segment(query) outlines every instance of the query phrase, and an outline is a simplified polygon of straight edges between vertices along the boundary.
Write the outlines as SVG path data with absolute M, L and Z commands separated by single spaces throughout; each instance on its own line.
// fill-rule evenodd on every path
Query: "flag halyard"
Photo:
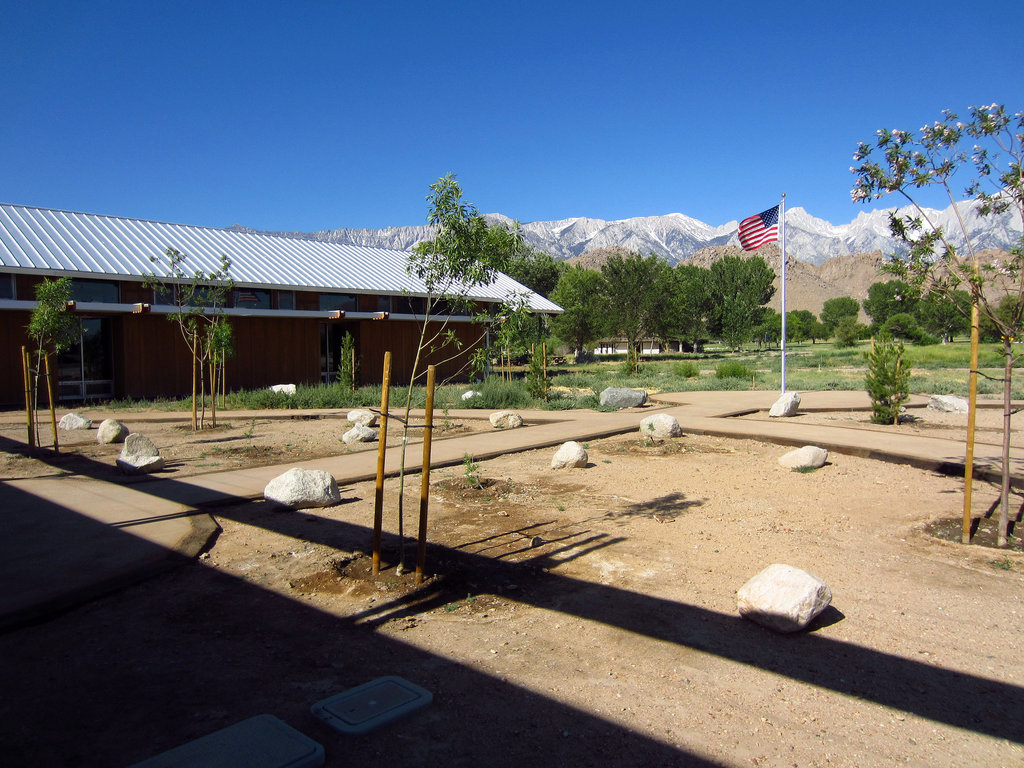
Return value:
M 766 243 L 778 240 L 779 205 L 767 210 L 744 219 L 740 224 L 738 233 L 741 246 L 747 251 L 754 251 Z

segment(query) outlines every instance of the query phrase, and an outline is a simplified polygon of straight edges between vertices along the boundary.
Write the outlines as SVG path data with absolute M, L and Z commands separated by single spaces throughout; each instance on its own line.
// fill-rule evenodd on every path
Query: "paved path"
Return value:
M 13 480 L 0 483 L 0 514 L 5 522 L 0 548 L 0 629 L 34 620 L 137 581 L 160 570 L 195 557 L 219 529 L 208 512 L 210 506 L 260 498 L 267 481 L 284 471 L 280 465 L 205 474 L 179 479 L 155 476 L 126 486 L 79 477 L 66 477 Z M 768 409 L 778 395 L 772 391 L 659 393 L 657 406 L 677 417 L 685 432 L 764 440 L 785 445 L 815 444 L 837 452 L 903 463 L 938 471 L 963 474 L 964 448 L 963 442 L 908 434 L 885 434 L 855 427 L 806 424 L 784 419 L 758 421 L 729 417 Z M 639 421 L 651 408 L 612 413 L 585 411 L 520 411 L 528 426 L 521 429 L 454 436 L 433 441 L 432 467 L 459 465 L 466 453 L 480 460 L 520 451 L 559 445 L 566 440 L 586 441 L 637 430 Z M 342 486 L 376 477 L 376 450 L 291 464 L 329 470 Z M 871 405 L 864 392 L 813 392 L 802 394 L 801 411 L 868 409 Z M 999 445 L 979 443 L 976 448 L 976 472 L 989 478 L 999 468 Z M 296 412 L 231 412 L 233 419 L 292 417 Z M 1014 484 L 1024 485 L 1024 458 L 1019 453 L 1011 460 Z M 132 414 L 133 421 L 184 418 L 181 414 Z M 452 411 L 454 418 L 481 418 L 481 410 Z M 397 448 L 388 450 L 387 467 L 397 466 Z M 924 407 L 926 399 L 914 396 L 910 407 Z M 18 418 L 17 413 L 0 415 L 2 419 Z

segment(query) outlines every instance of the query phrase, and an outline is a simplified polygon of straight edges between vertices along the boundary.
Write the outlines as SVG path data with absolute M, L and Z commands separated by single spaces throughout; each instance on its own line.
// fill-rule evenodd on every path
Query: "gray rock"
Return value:
M 342 436 L 343 443 L 350 444 L 361 442 L 371 442 L 377 439 L 377 432 L 369 427 L 358 424 L 356 424 Z
M 646 417 L 641 420 L 639 429 L 642 436 L 655 439 L 663 439 L 681 436 L 683 432 L 676 418 L 666 413 L 658 413 Z
M 130 430 L 123 424 L 113 418 L 102 421 L 97 430 L 97 442 L 101 444 L 123 443 L 130 433 Z
M 367 409 L 352 409 L 347 415 L 347 419 L 350 423 L 367 427 L 374 427 L 377 423 L 378 415 Z
M 795 392 L 786 392 L 780 396 L 769 411 L 769 417 L 788 417 L 796 415 L 801 399 L 799 395 Z
M 284 394 L 288 396 L 294 396 L 296 393 L 296 384 L 279 384 L 270 386 L 269 388 L 272 392 Z
M 63 415 L 58 423 L 58 427 L 62 430 L 68 431 L 77 430 L 91 429 L 92 425 L 92 420 L 81 416 L 74 412 Z
M 742 586 L 737 593 L 737 607 L 741 616 L 779 632 L 794 632 L 804 628 L 831 603 L 832 595 L 826 583 L 817 577 L 803 570 L 784 564 L 772 564 Z
M 271 480 L 264 489 L 264 499 L 294 509 L 332 506 L 340 502 L 340 493 L 337 483 L 332 475 L 326 471 L 293 468 Z
M 779 464 L 784 467 L 794 470 L 801 469 L 814 469 L 822 467 L 826 463 L 828 456 L 828 451 L 816 446 L 804 446 L 789 452 L 778 459 Z
M 164 468 L 164 460 L 156 447 L 150 439 L 141 434 L 134 433 L 128 435 L 125 439 L 121 453 L 116 462 L 117 466 L 127 474 L 142 474 L 156 472 Z
M 513 411 L 504 410 L 492 413 L 489 417 L 489 421 L 494 428 L 503 429 L 508 429 L 520 427 L 524 424 L 521 415 Z
M 551 464 L 552 469 L 557 469 L 581 467 L 586 467 L 588 460 L 588 455 L 586 450 L 578 443 L 574 441 L 569 441 L 561 445 L 553 457 Z
M 962 414 L 967 414 L 969 411 L 969 401 L 959 396 L 951 395 L 932 395 L 929 401 L 927 408 L 935 411 Z
M 625 388 L 608 387 L 600 393 L 599 399 L 601 406 L 612 407 L 618 409 L 643 406 L 647 401 L 647 392 L 644 390 Z

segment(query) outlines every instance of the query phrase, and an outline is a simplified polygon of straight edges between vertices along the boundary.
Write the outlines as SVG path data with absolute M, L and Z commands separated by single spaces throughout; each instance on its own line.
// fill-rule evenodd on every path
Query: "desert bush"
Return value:
M 753 376 L 753 372 L 746 364 L 736 361 L 723 361 L 717 365 L 715 375 L 719 379 L 738 379 L 749 380 Z

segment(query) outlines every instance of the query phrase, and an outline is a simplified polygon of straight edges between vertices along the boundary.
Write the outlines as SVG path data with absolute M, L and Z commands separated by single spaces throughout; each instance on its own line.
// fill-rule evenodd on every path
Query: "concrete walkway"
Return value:
M 33 621 L 135 582 L 161 570 L 195 557 L 219 530 L 208 510 L 218 505 L 260 498 L 267 482 L 285 469 L 281 465 L 204 474 L 180 479 L 156 476 L 124 486 L 78 476 L 12 480 L 0 483 L 0 514 L 5 522 L 0 554 L 0 629 Z M 786 445 L 817 445 L 834 451 L 962 475 L 964 464 L 963 442 L 908 434 L 886 434 L 849 426 L 813 425 L 785 419 L 748 420 L 729 417 L 767 410 L 778 396 L 774 391 L 659 393 L 653 406 L 614 413 L 583 411 L 520 411 L 528 426 L 515 430 L 458 435 L 433 441 L 432 468 L 461 464 L 466 452 L 479 461 L 510 453 L 559 445 L 566 440 L 586 441 L 637 430 L 641 418 L 657 409 L 673 414 L 687 433 L 756 439 Z M 365 451 L 286 465 L 328 470 L 342 486 L 375 478 L 377 451 Z M 803 392 L 800 411 L 868 410 L 871 405 L 865 392 Z M 976 447 L 976 474 L 995 478 L 1000 462 L 1000 446 L 981 442 Z M 297 411 L 231 412 L 232 419 L 295 417 Z M 1024 485 L 1024 457 L 1013 455 L 1012 474 L 1015 485 Z M 184 418 L 181 414 L 132 414 L 133 422 Z M 482 418 L 486 411 L 451 411 L 454 418 Z M 391 474 L 397 463 L 397 448 L 390 448 L 385 462 Z M 922 408 L 928 400 L 914 396 L 909 407 Z

